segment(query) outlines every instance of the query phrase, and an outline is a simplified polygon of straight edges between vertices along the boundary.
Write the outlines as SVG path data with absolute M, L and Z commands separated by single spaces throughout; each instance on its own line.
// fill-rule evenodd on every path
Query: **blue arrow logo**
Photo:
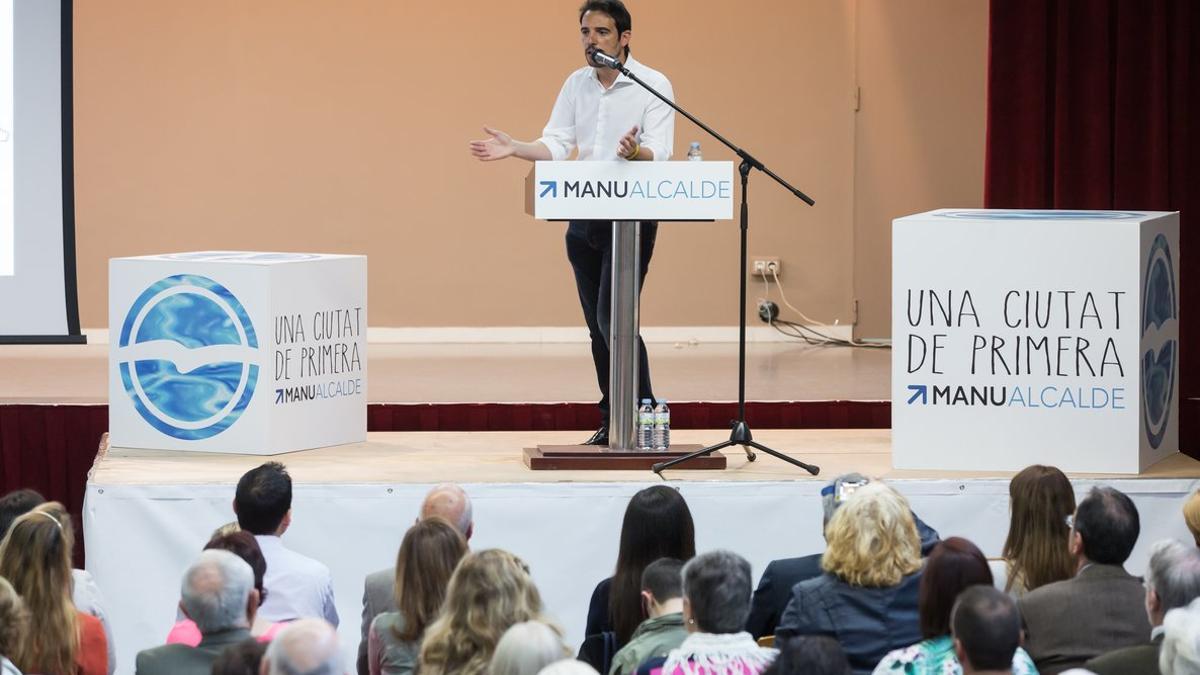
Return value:
M 548 193 L 552 193 L 551 196 L 556 199 L 557 195 L 557 183 L 554 181 L 540 181 L 539 184 L 544 186 L 538 198 L 544 198 Z
M 928 396 L 928 392 L 927 385 L 908 385 L 907 389 L 914 392 L 909 398 L 907 402 L 908 404 L 912 404 L 919 397 L 923 405 L 927 404 Z

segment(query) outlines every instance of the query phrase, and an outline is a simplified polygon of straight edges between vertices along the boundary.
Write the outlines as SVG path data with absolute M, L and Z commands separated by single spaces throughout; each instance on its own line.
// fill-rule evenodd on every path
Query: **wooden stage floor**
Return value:
M 522 448 L 542 444 L 578 443 L 579 432 L 521 432 L 407 432 L 371 433 L 365 443 L 301 451 L 269 457 L 103 447 L 88 480 L 95 485 L 227 484 L 269 458 L 285 463 L 295 482 L 302 484 L 432 484 L 445 481 L 484 483 L 640 482 L 655 479 L 650 471 L 532 471 L 522 463 Z M 917 471 L 896 469 L 892 466 L 890 430 L 803 430 L 756 430 L 754 440 L 822 468 L 817 478 L 778 459 L 761 454 L 751 463 L 740 449 L 725 449 L 729 464 L 725 470 L 669 470 L 663 474 L 668 481 L 757 481 L 826 480 L 851 471 L 888 479 L 947 480 L 1011 477 L 1012 472 Z M 1200 478 L 1200 462 L 1179 453 L 1164 460 L 1137 476 L 1117 474 L 1071 474 L 1071 478 Z M 678 430 L 671 435 L 676 443 L 712 444 L 728 438 L 728 430 Z
M 581 343 L 462 344 L 420 344 L 370 343 L 368 353 L 369 372 L 368 399 L 371 403 L 492 403 L 593 402 L 599 397 L 588 345 Z M 752 342 L 747 345 L 747 401 L 890 401 L 890 350 L 808 346 L 796 343 Z M 76 345 L 0 345 L 0 404 L 104 404 L 108 401 L 107 344 Z M 656 395 L 672 401 L 737 401 L 737 343 L 648 343 Z

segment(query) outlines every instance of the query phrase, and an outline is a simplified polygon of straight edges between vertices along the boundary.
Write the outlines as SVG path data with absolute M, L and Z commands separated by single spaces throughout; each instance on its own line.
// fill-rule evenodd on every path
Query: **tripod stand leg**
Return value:
M 820 470 L 819 466 L 806 463 L 774 450 L 757 442 L 751 440 L 745 444 L 757 449 L 769 455 L 777 458 L 801 468 L 813 475 L 818 475 Z

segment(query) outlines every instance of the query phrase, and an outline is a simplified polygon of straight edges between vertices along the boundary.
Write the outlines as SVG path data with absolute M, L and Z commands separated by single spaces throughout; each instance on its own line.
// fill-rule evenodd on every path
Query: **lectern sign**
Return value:
M 733 213 L 733 163 L 728 161 L 686 162 L 563 161 L 559 162 L 536 162 L 526 194 L 532 198 L 530 213 L 540 219 L 572 219 L 582 212 L 597 220 L 707 220 L 730 219 Z
M 1032 463 L 1052 464 L 1071 471 L 1137 472 L 1178 449 L 1178 215 L 1173 213 L 1121 211 L 941 210 L 895 220 L 893 230 L 893 448 L 897 468 L 993 469 L 1018 470 Z
M 366 404 L 366 258 L 361 256 L 243 252 L 199 252 L 110 260 L 110 435 L 114 446 L 255 454 L 270 454 L 364 440 Z

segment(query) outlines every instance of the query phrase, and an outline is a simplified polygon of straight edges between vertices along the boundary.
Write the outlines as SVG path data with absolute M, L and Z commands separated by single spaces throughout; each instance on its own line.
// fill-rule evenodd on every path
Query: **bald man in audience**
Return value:
M 332 625 L 323 619 L 311 618 L 294 621 L 280 631 L 270 644 L 263 659 L 260 670 L 260 675 L 343 675 L 336 630 Z
M 378 614 L 397 610 L 395 602 L 395 565 L 367 575 L 364 586 L 362 634 L 356 664 L 359 675 L 369 675 L 367 660 L 367 633 L 372 621 Z M 450 523 L 469 541 L 473 533 L 473 515 L 471 501 L 463 489 L 456 484 L 444 483 L 436 486 L 428 492 L 421 506 L 418 521 L 434 517 L 438 517 Z

